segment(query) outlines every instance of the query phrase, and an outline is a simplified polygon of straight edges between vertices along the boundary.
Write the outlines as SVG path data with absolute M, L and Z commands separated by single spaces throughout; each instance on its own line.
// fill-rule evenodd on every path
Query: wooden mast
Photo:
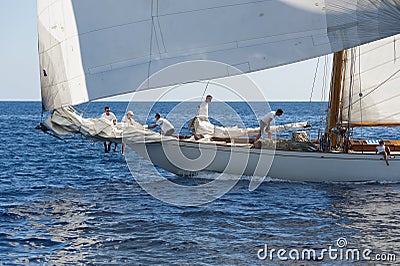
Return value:
M 337 145 L 337 135 L 330 131 L 337 126 L 339 119 L 340 101 L 342 86 L 343 75 L 344 57 L 345 51 L 340 51 L 335 53 L 334 52 L 332 74 L 330 94 L 328 110 L 328 120 L 326 133 L 328 133 L 331 141 L 331 146 L 334 147 Z

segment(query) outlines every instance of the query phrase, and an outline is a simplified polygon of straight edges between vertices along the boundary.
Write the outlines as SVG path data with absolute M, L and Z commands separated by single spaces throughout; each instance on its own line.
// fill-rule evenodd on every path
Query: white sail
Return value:
M 196 119 L 194 123 L 194 127 L 196 134 L 210 137 L 227 138 L 231 138 L 247 136 L 253 136 L 259 134 L 259 127 L 255 128 L 241 128 L 236 126 L 232 127 L 225 127 L 217 126 L 213 124 L 208 121 L 204 121 Z M 271 126 L 270 129 L 271 132 L 278 132 L 290 130 L 297 129 L 305 128 L 307 126 L 307 122 L 298 122 L 296 123 L 290 123 L 282 125 L 275 126 Z
M 346 57 L 346 64 L 342 105 L 343 105 L 342 120 L 356 126 L 359 125 L 400 125 L 400 110 L 399 106 L 400 94 L 400 35 L 391 37 L 358 47 L 348 51 Z
M 313 1 L 307 0 L 168 0 L 38 0 L 39 47 L 41 71 L 42 97 L 43 106 L 47 111 L 65 105 L 73 105 L 97 99 L 134 91 L 149 76 L 170 65 L 190 60 L 211 60 L 231 65 L 246 73 L 303 60 L 359 45 L 399 33 L 400 7 L 399 1 L 381 0 L 317 0 Z M 215 78 L 231 74 L 208 70 L 197 73 L 190 78 L 194 80 Z M 171 80 L 166 79 L 162 85 L 170 85 L 190 80 L 180 80 L 175 78 Z

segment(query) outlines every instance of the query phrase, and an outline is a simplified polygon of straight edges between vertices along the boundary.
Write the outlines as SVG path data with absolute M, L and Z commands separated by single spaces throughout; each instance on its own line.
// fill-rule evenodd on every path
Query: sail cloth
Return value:
M 171 137 L 165 136 L 161 136 L 159 133 L 149 130 L 144 126 L 134 121 L 132 125 L 128 125 L 124 123 L 118 123 L 114 126 L 111 121 L 104 118 L 84 118 L 76 112 L 74 108 L 67 106 L 69 107 L 63 107 L 53 111 L 51 115 L 44 121 L 44 126 L 55 133 L 59 136 L 63 136 L 73 134 L 80 134 L 95 141 L 109 141 L 122 144 L 123 138 L 132 142 L 153 142 L 171 139 Z
M 225 127 L 217 126 L 207 121 L 195 118 L 194 124 L 195 134 L 200 135 L 211 137 L 226 138 L 231 138 L 257 135 L 259 132 L 259 128 L 240 128 L 236 126 L 232 127 Z M 307 126 L 308 122 L 298 122 L 296 123 L 292 123 L 270 127 L 270 132 L 279 132 L 289 130 L 304 128 Z
M 89 139 L 96 141 L 109 141 L 117 143 L 127 142 L 134 143 L 142 143 L 156 142 L 168 140 L 178 140 L 178 138 L 171 136 L 163 136 L 156 132 L 148 129 L 148 127 L 134 121 L 132 125 L 124 123 L 118 123 L 115 125 L 110 121 L 104 118 L 85 118 L 78 114 L 74 108 L 70 106 L 55 109 L 44 121 L 44 125 L 47 130 L 50 130 L 59 136 L 64 136 L 72 134 L 80 134 Z M 196 134 L 204 136 L 199 140 L 193 136 L 182 141 L 211 142 L 212 137 L 225 138 L 229 138 L 249 136 L 258 134 L 259 128 L 220 127 L 214 125 L 209 122 L 196 119 L 195 123 Z M 303 128 L 307 125 L 307 121 L 276 126 L 271 126 L 271 131 L 274 132 Z M 297 131 L 297 136 L 301 133 Z
M 194 130 L 196 135 L 201 135 L 207 137 L 230 138 L 257 135 L 259 131 L 259 128 L 240 128 L 236 126 L 232 127 L 225 127 L 217 126 L 207 121 L 196 118 L 195 117 L 194 124 Z
M 122 135 L 123 129 L 119 126 L 114 126 L 112 122 L 106 119 L 102 118 L 84 118 L 77 113 L 73 108 L 69 107 L 62 107 L 52 112 L 52 114 L 44 121 L 44 125 L 58 135 L 63 136 L 71 134 L 81 134 L 89 138 L 97 139 L 98 140 L 107 139 L 119 140 L 118 143 L 122 139 Z
M 398 1 L 382 0 L 281 0 L 277 1 L 265 0 L 122 0 L 118 1 L 106 0 L 38 0 L 38 21 L 42 100 L 43 105 L 46 110 L 56 109 L 64 105 L 74 105 L 93 100 L 135 91 L 144 80 L 161 69 L 174 64 L 191 60 L 212 60 L 230 65 L 246 73 L 291 63 L 327 54 L 400 33 L 400 5 Z M 170 75 L 161 82 L 153 85 L 149 83 L 148 87 L 160 87 L 184 82 L 228 76 L 238 73 L 205 68 L 190 75 Z
M 346 51 L 346 62 L 342 102 L 342 119 L 344 123 L 349 123 L 353 126 L 371 126 L 400 125 L 400 111 L 399 107 L 400 95 L 400 35 L 390 37 Z

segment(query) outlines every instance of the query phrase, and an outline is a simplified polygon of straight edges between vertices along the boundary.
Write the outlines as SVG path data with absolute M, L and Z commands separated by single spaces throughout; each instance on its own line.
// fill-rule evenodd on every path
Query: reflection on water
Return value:
M 397 252 L 399 247 L 400 239 L 400 226 L 398 222 L 400 215 L 400 197 L 399 192 L 400 188 L 400 184 L 356 184 L 358 185 L 346 186 L 339 190 L 334 187 L 329 190 L 331 194 L 340 196 L 337 201 L 332 204 L 336 214 L 341 218 L 340 226 L 347 230 L 352 230 L 356 233 L 349 236 L 348 240 L 357 247 L 361 248 L 369 248 L 377 252 Z
M 49 262 L 57 264 L 69 263 L 76 264 L 85 260 L 91 254 L 83 250 L 97 244 L 97 240 L 86 233 L 88 229 L 87 222 L 93 219 L 89 215 L 89 210 L 94 207 L 94 204 L 84 204 L 78 201 L 70 200 L 57 200 L 53 201 L 35 202 L 28 205 L 22 205 L 9 208 L 7 214 L 11 216 L 18 217 L 18 221 L 23 221 L 18 226 L 8 229 L 6 237 L 9 241 L 9 245 L 13 247 L 13 251 L 7 255 L 15 258 L 14 262 Z M 76 198 L 74 194 L 71 198 Z
M 400 248 L 400 227 L 398 222 L 400 217 L 400 184 L 317 184 L 282 182 L 268 180 L 253 192 L 248 191 L 249 179 L 241 180 L 233 190 L 218 200 L 201 207 L 177 207 L 165 204 L 151 197 L 140 188 L 130 173 L 123 158 L 118 154 L 102 154 L 102 145 L 69 138 L 70 145 L 33 130 L 40 118 L 40 103 L 0 103 L 3 112 L 13 115 L 13 123 L 6 123 L 8 119 L 0 119 L 0 126 L 4 131 L 1 136 L 10 141 L 0 151 L 0 164 L 3 168 L 0 172 L 0 264 L 49 264 L 54 265 L 107 264 L 122 265 L 157 264 L 200 264 L 253 265 L 268 264 L 257 259 L 257 251 L 265 244 L 278 248 L 324 248 L 335 243 L 339 237 L 346 237 L 349 247 L 371 249 L 375 252 L 397 252 Z M 177 184 L 198 185 L 213 178 L 214 174 L 202 173 L 192 178 L 180 178 L 169 175 Z M 285 103 L 283 108 L 294 116 L 301 116 L 300 110 L 307 110 L 307 103 Z M 153 177 L 146 164 L 137 159 L 141 167 L 135 174 L 145 176 L 151 181 Z M 103 103 L 93 103 L 87 111 L 96 115 L 103 111 Z M 122 114 L 126 105 L 114 103 L 112 107 L 115 113 Z M 169 105 L 159 105 L 161 111 L 169 110 Z M 335 265 L 338 263 L 325 260 L 325 265 Z M 38 115 L 26 119 L 26 113 Z M 313 113 L 318 113 L 319 103 Z M 374 133 L 379 135 L 387 132 Z
M 54 189 L 51 194 L 54 200 L 39 201 L 8 207 L 2 216 L 1 243 L 1 251 L 7 250 L 5 262 L 14 263 L 40 263 L 49 262 L 53 264 L 110 263 L 168 263 L 175 259 L 177 264 L 198 262 L 213 263 L 241 264 L 245 262 L 257 263 L 257 250 L 265 244 L 275 248 L 307 248 L 322 249 L 335 244 L 338 238 L 343 237 L 347 239 L 349 248 L 372 249 L 374 253 L 396 253 L 399 247 L 400 228 L 398 221 L 400 210 L 399 184 L 309 184 L 269 181 L 262 184 L 259 190 L 250 193 L 247 188 L 249 181 L 240 181 L 233 191 L 226 195 L 222 199 L 203 207 L 182 208 L 165 205 L 144 194 L 129 199 L 134 180 L 131 185 L 126 182 L 109 183 L 103 188 L 98 187 L 93 191 L 65 189 Z M 119 186 L 123 188 L 111 193 L 107 192 Z M 325 264 L 336 264 L 326 259 Z

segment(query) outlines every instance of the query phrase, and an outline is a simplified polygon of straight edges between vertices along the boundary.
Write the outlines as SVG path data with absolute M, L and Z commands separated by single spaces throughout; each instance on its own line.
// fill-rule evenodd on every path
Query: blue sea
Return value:
M 361 265 L 369 263 L 394 264 L 394 259 L 400 260 L 400 183 L 298 183 L 267 179 L 254 191 L 249 191 L 249 178 L 243 177 L 230 192 L 210 203 L 196 207 L 173 206 L 152 197 L 138 185 L 133 174 L 139 174 L 152 180 L 152 172 L 145 166 L 131 174 L 124 159 L 119 152 L 104 154 L 103 143 L 94 143 L 79 136 L 67 136 L 64 142 L 35 129 L 41 120 L 41 102 L 0 102 L 0 122 L 2 145 L 0 152 L 0 265 L 203 265 L 253 265 L 312 264 L 335 265 L 355 262 Z M 140 103 L 130 107 L 135 113 L 135 119 L 142 123 L 153 124 L 155 112 L 160 112 L 176 125 L 182 135 L 188 132 L 185 124 L 195 113 L 195 103 Z M 266 104 L 216 103 L 209 106 L 213 122 L 226 125 L 258 126 L 258 117 L 267 111 Z M 309 120 L 313 125 L 310 135 L 315 138 L 325 122 L 326 103 L 284 102 L 272 102 L 271 109 L 282 108 L 285 114 L 276 120 L 277 124 Z M 127 107 L 127 102 L 96 102 L 78 107 L 88 117 L 99 117 L 107 104 L 120 120 Z M 399 138 L 398 128 L 378 129 L 354 131 L 354 137 L 374 138 Z M 175 182 L 193 185 L 212 179 L 216 173 L 202 173 L 194 177 L 179 177 L 164 172 L 165 176 Z M 360 258 L 345 256 L 350 249 L 359 251 Z M 316 257 L 300 256 L 311 250 L 316 250 Z M 278 137 L 290 137 L 290 133 L 281 133 Z M 137 155 L 138 162 L 144 160 Z

